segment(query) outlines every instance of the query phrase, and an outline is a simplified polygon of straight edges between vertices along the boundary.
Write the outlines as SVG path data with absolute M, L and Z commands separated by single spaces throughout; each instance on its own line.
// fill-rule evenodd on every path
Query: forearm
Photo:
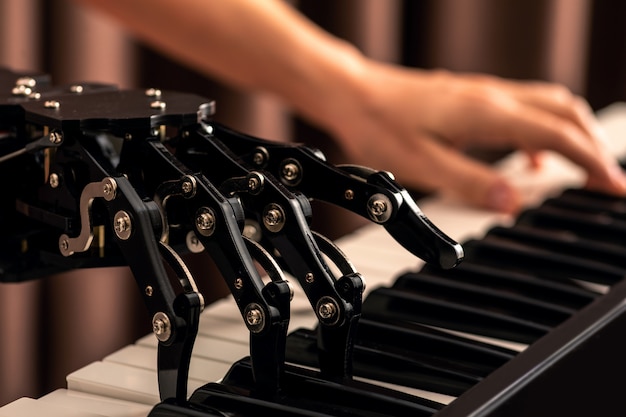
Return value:
M 242 89 L 267 91 L 279 96 L 307 118 L 323 126 L 328 124 L 335 106 L 341 106 L 335 95 L 339 88 L 345 89 L 346 84 L 357 78 L 360 70 L 361 56 L 355 48 L 320 29 L 282 1 L 268 0 L 77 0 L 113 15 L 140 39 L 201 72 L 208 74 Z

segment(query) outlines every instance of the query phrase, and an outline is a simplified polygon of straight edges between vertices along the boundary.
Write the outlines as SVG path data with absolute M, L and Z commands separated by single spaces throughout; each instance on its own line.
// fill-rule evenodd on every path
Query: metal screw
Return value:
M 281 174 L 283 179 L 290 184 L 296 185 L 294 184 L 298 182 L 301 172 L 300 166 L 295 162 L 288 162 L 283 165 L 281 170 Z
M 66 252 L 69 248 L 69 242 L 67 239 L 64 239 L 60 240 L 60 248 L 62 252 Z
M 160 97 L 162 93 L 161 90 L 153 88 L 150 88 L 145 91 L 146 96 L 151 97 Z
M 204 236 L 210 236 L 214 232 L 216 223 L 215 215 L 211 209 L 206 207 L 204 207 L 199 209 L 196 218 L 196 226 L 200 234 Z
M 83 92 L 84 90 L 83 86 L 81 85 L 71 85 L 70 88 L 69 87 L 71 93 L 79 94 Z
M 16 86 L 18 86 L 35 87 L 37 82 L 34 78 L 30 77 L 21 77 L 16 80 Z
M 62 142 L 63 138 L 62 132 L 54 131 L 50 133 L 49 139 L 51 143 L 55 144 L 59 144 Z
M 126 140 L 131 140 L 132 138 L 132 134 L 128 133 L 125 133 L 124 138 Z
M 150 108 L 155 109 L 162 110 L 166 108 L 166 104 L 164 101 L 156 100 L 150 103 Z
M 277 232 L 281 230 L 284 225 L 285 221 L 285 217 L 282 209 L 279 205 L 271 203 L 265 210 L 263 218 L 264 223 L 268 230 L 273 232 Z
M 132 226 L 130 216 L 125 211 L 121 210 L 115 214 L 114 219 L 114 229 L 119 239 L 126 240 L 130 237 L 132 230 Z
M 191 178 L 187 178 L 182 182 L 181 187 L 182 190 L 184 194 L 188 197 L 189 197 L 195 193 L 195 181 Z
M 54 173 L 51 173 L 49 179 L 49 183 L 52 188 L 56 188 L 58 187 L 60 183 L 60 179 L 58 174 Z
M 344 196 L 346 200 L 353 200 L 354 198 L 354 191 L 350 189 L 349 189 L 345 191 Z
M 161 312 L 157 312 L 153 317 L 152 324 L 152 328 L 153 332 L 159 341 L 165 342 L 170 339 L 171 333 L 171 328 L 170 321 L 168 317 L 165 313 Z
M 248 181 L 248 188 L 252 191 L 256 190 L 260 185 L 260 182 L 258 178 L 256 177 L 250 177 Z
M 378 193 L 372 196 L 368 201 L 367 207 L 370 218 L 376 222 L 383 223 L 391 218 L 392 212 L 392 206 L 391 202 L 388 197 L 383 194 Z
M 314 282 L 314 277 L 313 273 L 310 273 L 310 272 L 305 275 L 305 281 L 310 284 L 310 283 Z
M 332 318 L 336 313 L 336 308 L 334 304 L 330 303 L 324 303 L 322 304 L 321 304 L 318 311 L 320 316 L 321 317 L 326 320 Z
M 387 207 L 384 201 L 380 200 L 376 200 L 372 202 L 371 207 L 371 211 L 373 215 L 377 216 L 381 216 L 387 209 Z
M 103 195 L 105 199 L 105 200 L 109 201 L 114 200 L 116 196 L 117 184 L 114 179 L 110 178 L 106 178 L 104 181 L 103 190 Z
M 55 100 L 44 101 L 44 107 L 48 109 L 56 109 L 60 108 L 60 102 Z
M 147 286 L 145 289 L 145 294 L 149 297 L 151 297 L 153 294 L 153 287 L 151 286 Z
M 23 85 L 19 85 L 14 87 L 13 86 L 12 91 L 11 91 L 13 95 L 17 95 L 28 96 L 32 94 L 32 90 L 30 87 Z
M 236 278 L 234 282 L 234 285 L 236 289 L 240 290 L 243 286 L 243 280 L 240 278 Z
M 325 296 L 318 301 L 316 310 L 319 317 L 325 324 L 329 325 L 333 325 L 337 323 L 339 319 L 339 310 L 337 302 L 333 298 Z
M 245 307 L 244 314 L 245 319 L 249 329 L 253 333 L 258 333 L 262 331 L 265 325 L 265 318 L 264 313 L 262 309 L 258 304 L 254 303 L 250 303 Z
M 269 157 L 269 154 L 266 148 L 262 147 L 257 147 L 254 153 L 252 158 L 252 162 L 257 166 L 260 167 L 264 165 L 267 161 Z

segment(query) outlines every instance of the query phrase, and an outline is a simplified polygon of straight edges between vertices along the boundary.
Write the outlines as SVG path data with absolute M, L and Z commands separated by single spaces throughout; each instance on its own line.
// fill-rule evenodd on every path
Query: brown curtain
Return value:
M 332 32 L 353 42 L 368 55 L 382 60 L 426 68 L 446 68 L 458 71 L 478 71 L 520 79 L 540 79 L 564 83 L 574 91 L 589 98 L 595 109 L 626 97 L 626 30 L 621 22 L 626 6 L 618 0 L 301 0 L 291 2 L 311 18 Z M 343 162 L 342 157 L 324 134 L 292 117 L 287 109 L 270 97 L 246 94 L 226 87 L 202 74 L 191 72 L 128 37 L 115 23 L 73 4 L 70 0 L 3 0 L 0 4 L 0 66 L 51 73 L 55 83 L 90 81 L 111 82 L 124 88 L 153 87 L 195 92 L 217 100 L 217 119 L 244 132 L 267 138 L 304 141 L 323 150 L 332 162 Z M 65 375 L 88 362 L 99 359 L 147 332 L 147 319 L 132 276 L 125 267 L 95 270 L 79 270 L 37 281 L 13 284 L 0 284 L 0 330 L 0 405 L 21 396 L 38 396 L 64 385 Z M 329 236 L 336 237 L 358 225 L 360 221 L 350 216 L 348 222 L 341 220 L 341 214 L 324 206 L 314 209 L 314 226 Z M 206 284 L 209 298 L 224 295 L 223 285 L 214 282 Z

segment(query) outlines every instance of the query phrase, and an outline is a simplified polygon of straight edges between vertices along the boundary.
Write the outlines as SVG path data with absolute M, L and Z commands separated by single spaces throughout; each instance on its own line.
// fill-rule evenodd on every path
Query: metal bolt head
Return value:
M 57 131 L 54 131 L 50 133 L 49 138 L 50 142 L 54 144 L 59 144 L 62 142 L 63 138 L 63 136 L 61 132 Z
M 339 308 L 337 302 L 332 298 L 327 296 L 323 296 L 318 302 L 316 306 L 316 311 L 319 318 L 324 324 L 328 325 L 332 325 L 336 324 L 339 320 Z
M 190 198 L 194 196 L 196 192 L 196 180 L 193 176 L 187 175 L 182 181 L 181 185 L 181 189 L 185 198 Z
M 383 223 L 390 219 L 393 210 L 393 206 L 390 199 L 383 194 L 377 193 L 372 196 L 368 201 L 367 206 L 369 217 L 374 221 L 378 223 Z
M 147 286 L 145 289 L 145 294 L 149 297 L 151 297 L 153 295 L 153 291 L 154 291 L 152 286 Z
M 260 306 L 256 303 L 250 303 L 245 307 L 244 312 L 244 318 L 248 328 L 252 333 L 258 333 L 262 331 L 265 326 L 265 316 L 264 312 Z
M 162 342 L 166 342 L 171 336 L 171 323 L 168 317 L 165 313 L 161 312 L 157 312 L 153 317 L 152 322 L 152 330 L 158 340 Z
M 269 230 L 273 232 L 279 232 L 283 227 L 285 223 L 285 216 L 282 208 L 277 204 L 271 203 L 265 208 L 263 216 L 263 220 L 265 227 Z
M 373 215 L 377 216 L 381 216 L 387 209 L 387 207 L 384 201 L 380 200 L 376 200 L 372 202 L 371 207 L 371 211 Z
M 290 180 L 294 180 L 297 176 L 299 171 L 297 166 L 293 163 L 289 163 L 284 166 L 282 170 L 282 173 L 285 179 Z
M 81 85 L 75 84 L 77 85 L 71 85 L 70 88 L 69 87 L 71 93 L 78 94 L 82 93 L 84 90 L 83 86 Z
M 199 233 L 204 236 L 208 236 L 212 235 L 215 230 L 216 224 L 216 219 L 213 210 L 207 207 L 203 207 L 198 210 L 196 217 L 196 226 Z
M 257 147 L 253 155 L 252 160 L 253 164 L 258 167 L 261 167 L 266 164 L 269 158 L 269 154 L 266 148 L 262 147 Z
M 103 196 L 105 200 L 109 201 L 113 200 L 116 196 L 117 184 L 113 179 L 107 178 L 109 179 L 105 179 L 102 187 Z
M 69 241 L 66 239 L 61 239 L 59 243 L 59 246 L 63 253 L 69 249 Z
M 234 282 L 234 287 L 239 290 L 243 288 L 243 280 L 240 278 L 236 278 Z
M 162 93 L 161 90 L 153 88 L 150 88 L 145 91 L 146 96 L 151 97 L 160 97 Z
M 115 214 L 113 227 L 118 238 L 125 240 L 129 239 L 132 231 L 132 225 L 130 217 L 125 211 L 121 210 Z
M 44 107 L 48 109 L 59 109 L 60 107 L 60 102 L 56 100 L 50 100 L 44 102 Z
M 166 108 L 166 103 L 163 101 L 159 100 L 155 100 L 150 103 L 150 108 L 153 109 L 162 110 Z
M 324 303 L 320 305 L 319 310 L 319 314 L 322 318 L 327 319 L 332 318 L 336 313 L 336 307 L 331 303 Z
M 345 191 L 344 196 L 346 200 L 350 200 L 349 201 L 354 199 L 354 191 L 350 189 L 349 189 Z
M 310 283 L 314 282 L 314 277 L 313 273 L 310 273 L 310 272 L 305 275 L 305 281 L 310 284 Z
M 57 188 L 60 184 L 60 178 L 58 174 L 54 173 L 51 173 L 49 177 L 49 183 L 52 188 Z
M 36 79 L 35 79 L 31 77 L 21 77 L 16 80 L 16 86 L 18 86 L 35 87 L 37 83 Z

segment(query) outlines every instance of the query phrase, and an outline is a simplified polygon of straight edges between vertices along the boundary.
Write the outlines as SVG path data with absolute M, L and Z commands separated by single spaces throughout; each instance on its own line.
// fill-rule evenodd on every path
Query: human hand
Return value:
M 326 120 L 328 129 L 337 138 L 352 162 L 390 171 L 407 188 L 429 191 L 443 191 L 455 194 L 471 204 L 499 211 L 513 213 L 519 209 L 520 199 L 517 190 L 490 167 L 463 154 L 464 149 L 479 147 L 487 149 L 518 149 L 529 154 L 531 166 L 538 164 L 540 150 L 554 150 L 584 168 L 588 175 L 587 187 L 614 194 L 626 195 L 626 177 L 604 146 L 602 132 L 587 103 L 561 86 L 539 82 L 517 82 L 491 76 L 471 74 L 455 74 L 443 71 L 423 71 L 368 61 L 351 87 L 357 92 L 340 97 Z

